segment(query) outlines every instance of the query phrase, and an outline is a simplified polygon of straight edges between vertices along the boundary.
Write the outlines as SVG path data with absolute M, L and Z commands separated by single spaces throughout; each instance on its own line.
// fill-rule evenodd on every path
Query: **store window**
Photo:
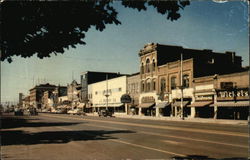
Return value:
M 176 89 L 177 86 L 176 81 L 176 77 L 174 76 L 172 77 L 171 78 L 171 89 Z

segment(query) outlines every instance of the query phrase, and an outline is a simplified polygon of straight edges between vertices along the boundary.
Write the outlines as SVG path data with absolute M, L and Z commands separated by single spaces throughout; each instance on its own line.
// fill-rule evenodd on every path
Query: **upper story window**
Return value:
M 149 73 L 150 71 L 150 60 L 148 58 L 146 61 L 146 73 Z
M 177 86 L 176 81 L 176 77 L 174 76 L 172 77 L 171 78 L 171 89 L 176 89 Z
M 152 81 L 152 90 L 155 91 L 156 89 L 156 82 L 154 78 Z
M 145 86 L 143 80 L 141 83 L 141 92 L 144 92 L 145 90 Z
M 183 78 L 183 87 L 185 88 L 189 88 L 189 75 L 184 75 Z
M 148 80 L 146 84 L 146 91 L 149 92 L 150 90 L 150 81 Z
M 141 67 L 141 74 L 144 74 L 144 64 L 142 62 Z
M 118 90 L 119 92 L 122 91 L 122 88 L 119 88 Z
M 165 78 L 162 78 L 160 84 L 161 84 L 160 87 L 161 87 L 160 90 L 162 92 L 166 91 L 166 82 Z
M 153 61 L 152 64 L 152 71 L 155 71 L 156 64 L 154 59 Z

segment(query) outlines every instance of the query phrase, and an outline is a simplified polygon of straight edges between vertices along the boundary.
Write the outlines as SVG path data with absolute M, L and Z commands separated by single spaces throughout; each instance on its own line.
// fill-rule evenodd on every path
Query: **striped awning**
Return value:
M 235 101 L 237 102 L 233 101 L 230 101 L 226 102 L 217 102 L 209 106 L 213 107 L 215 106 L 222 107 L 246 107 L 250 106 L 250 102 L 248 101 Z
M 176 101 L 177 102 L 173 103 L 173 106 L 178 107 L 182 106 L 181 105 L 181 101 Z M 186 106 L 189 102 L 190 101 L 183 101 L 183 106 Z
M 168 102 L 162 102 L 153 107 L 154 108 L 164 108 L 170 105 L 170 103 Z
M 139 108 L 148 108 L 154 105 L 156 103 L 142 103 L 137 106 Z
M 202 101 L 200 102 L 195 102 L 190 105 L 186 106 L 189 107 L 203 107 L 209 105 L 213 103 L 213 101 Z

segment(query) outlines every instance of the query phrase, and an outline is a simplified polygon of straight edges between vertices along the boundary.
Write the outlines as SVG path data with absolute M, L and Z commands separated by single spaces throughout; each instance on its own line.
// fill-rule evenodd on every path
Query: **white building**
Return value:
M 88 88 L 89 90 L 88 92 L 91 97 L 92 108 L 93 107 L 94 108 L 94 112 L 97 112 L 100 108 L 104 108 L 108 107 L 109 110 L 112 111 L 117 114 L 117 113 L 122 114 L 126 114 L 127 110 L 127 107 L 122 103 L 121 102 L 121 97 L 122 95 L 127 93 L 127 76 L 123 76 L 121 77 L 115 78 L 99 82 L 91 84 Z

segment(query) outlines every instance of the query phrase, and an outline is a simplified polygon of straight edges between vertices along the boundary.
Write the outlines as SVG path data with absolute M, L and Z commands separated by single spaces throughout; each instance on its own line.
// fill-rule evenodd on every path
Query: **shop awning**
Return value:
M 142 103 L 137 106 L 139 108 L 148 108 L 154 105 L 156 103 Z
M 213 107 L 215 106 L 222 107 L 245 107 L 250 106 L 250 102 L 248 101 L 239 101 L 233 102 L 235 101 L 231 101 L 227 102 L 216 102 L 216 103 L 209 106 Z
M 176 107 L 180 107 L 181 105 L 181 101 L 175 101 L 177 102 L 173 103 L 173 106 Z M 186 106 L 189 102 L 190 101 L 183 101 L 183 106 Z
M 116 107 L 121 107 L 125 104 L 113 104 L 108 106 L 109 107 L 113 108 Z M 95 105 L 91 107 L 98 108 L 103 108 L 107 106 L 105 105 Z
M 213 103 L 213 101 L 203 101 L 201 102 L 194 102 L 193 104 L 186 106 L 189 107 L 203 107 L 209 105 Z
M 77 107 L 78 108 L 82 108 L 86 105 L 84 103 L 80 103 Z
M 164 108 L 170 105 L 170 103 L 166 102 L 162 102 L 153 107 L 154 108 Z

